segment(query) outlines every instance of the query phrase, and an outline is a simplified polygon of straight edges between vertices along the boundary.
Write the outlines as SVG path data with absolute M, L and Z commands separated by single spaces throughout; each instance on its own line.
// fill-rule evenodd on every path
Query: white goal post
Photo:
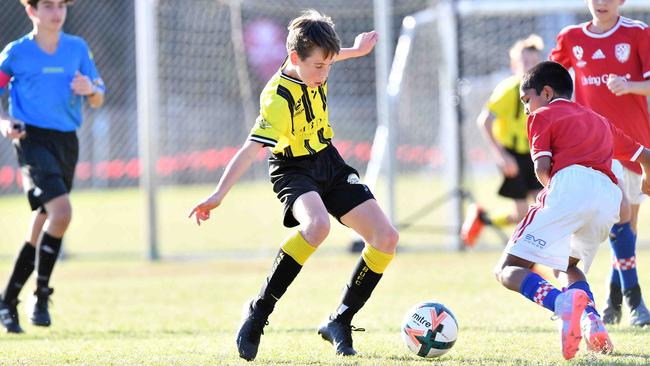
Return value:
M 447 230 L 445 242 L 450 249 L 459 250 L 463 248 L 459 235 L 463 217 L 464 188 L 466 184 L 463 173 L 466 169 L 463 157 L 470 144 L 473 148 L 484 143 L 479 139 L 463 142 L 468 130 L 473 127 L 476 116 L 474 109 L 480 108 L 489 94 L 490 89 L 473 81 L 481 71 L 472 72 L 466 65 L 470 56 L 462 56 L 466 45 L 462 45 L 463 20 L 483 17 L 487 25 L 499 18 L 513 18 L 520 17 L 525 20 L 537 17 L 544 28 L 539 30 L 547 40 L 548 49 L 552 48 L 554 37 L 564 26 L 584 21 L 590 18 L 586 4 L 582 1 L 530 0 L 517 0 L 460 1 L 442 0 L 432 7 L 404 18 L 393 58 L 384 100 L 388 100 L 388 121 L 378 124 L 364 181 L 374 188 L 382 175 L 386 178 L 389 203 L 395 201 L 397 167 L 387 163 L 397 152 L 396 135 L 400 130 L 401 117 L 398 108 L 408 97 L 404 96 L 404 76 L 408 69 L 424 62 L 431 62 L 437 70 L 436 84 L 430 86 L 437 97 L 436 101 L 424 99 L 420 103 L 437 103 L 437 121 L 430 126 L 421 125 L 425 127 L 438 129 L 437 143 L 444 157 L 443 178 L 446 188 L 448 204 L 445 217 Z M 414 39 L 417 33 L 429 27 L 437 48 L 422 58 L 413 57 L 414 52 L 422 52 Z M 620 10 L 622 14 L 638 12 L 650 16 L 650 0 L 627 0 Z M 472 36 L 499 38 L 498 30 L 492 35 L 487 28 L 484 32 L 475 30 Z M 511 44 L 511 39 L 501 42 L 500 47 L 507 51 Z M 391 203 L 389 211 L 391 220 L 396 223 L 396 215 Z M 489 57 L 487 50 L 483 59 L 472 60 L 478 65 Z M 479 39 L 476 47 L 490 47 Z M 445 192 L 434 192 L 432 187 L 431 196 Z M 492 73 L 491 67 L 482 67 Z M 511 32 L 507 27 L 502 32 Z

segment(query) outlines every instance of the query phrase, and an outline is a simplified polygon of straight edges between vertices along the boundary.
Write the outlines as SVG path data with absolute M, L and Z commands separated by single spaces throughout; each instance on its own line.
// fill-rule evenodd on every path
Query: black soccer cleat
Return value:
M 10 302 L 6 302 L 0 298 L 0 321 L 5 328 L 7 333 L 23 333 L 23 330 L 20 326 L 18 317 L 17 304 L 20 302 L 16 299 Z
M 51 325 L 51 318 L 48 309 L 49 298 L 53 293 L 54 289 L 47 287 L 36 288 L 38 289 L 34 292 L 35 301 L 31 313 L 31 321 L 33 325 L 47 327 Z
M 265 313 L 254 307 L 254 298 L 244 305 L 244 308 L 242 314 L 242 322 L 236 340 L 237 347 L 240 357 L 248 361 L 254 360 L 257 354 L 261 336 L 265 325 L 268 325 L 268 318 L 269 314 Z
M 357 354 L 353 347 L 353 343 L 351 333 L 353 331 L 366 331 L 362 328 L 357 328 L 349 324 L 345 324 L 332 320 L 329 318 L 321 324 L 318 334 L 321 335 L 323 339 L 331 343 L 334 347 L 337 355 L 349 356 L 353 356 Z
M 619 324 L 621 320 L 622 316 L 622 312 L 621 305 L 617 306 L 608 299 L 607 305 L 603 310 L 603 314 L 602 319 L 604 323 L 608 325 L 612 325 Z

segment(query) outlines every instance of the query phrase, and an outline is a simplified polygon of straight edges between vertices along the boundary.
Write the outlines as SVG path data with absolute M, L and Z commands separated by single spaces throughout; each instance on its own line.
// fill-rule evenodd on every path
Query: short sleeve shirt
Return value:
M 33 126 L 62 131 L 73 131 L 80 127 L 82 122 L 81 108 L 84 97 L 74 94 L 70 85 L 77 72 L 88 77 L 99 90 L 104 91 L 104 84 L 97 70 L 89 47 L 82 38 L 61 32 L 59 42 L 55 54 L 48 54 L 39 47 L 31 33 L 7 45 L 0 55 L 0 79 L 9 79 L 9 112 L 11 116 Z

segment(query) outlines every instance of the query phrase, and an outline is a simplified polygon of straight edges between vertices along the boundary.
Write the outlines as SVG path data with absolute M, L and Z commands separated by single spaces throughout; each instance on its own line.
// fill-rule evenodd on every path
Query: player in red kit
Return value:
M 632 138 L 646 146 L 650 146 L 650 124 L 647 97 L 650 93 L 650 29 L 645 23 L 618 15 L 618 9 L 625 0 L 586 0 L 593 19 L 588 22 L 565 28 L 557 37 L 557 46 L 551 51 L 550 59 L 558 62 L 567 68 L 573 68 L 575 76 L 575 100 L 602 115 Z M 639 164 L 625 161 L 615 162 L 613 169 L 619 179 L 619 185 L 624 192 L 621 206 L 620 221 L 611 228 L 610 241 L 613 254 L 613 264 L 607 305 L 603 312 L 604 323 L 614 324 L 620 322 L 623 296 L 630 310 L 630 325 L 642 326 L 650 324 L 650 313 L 644 304 L 636 270 L 636 237 L 639 206 L 644 197 L 641 192 L 641 170 Z
M 562 352 L 565 359 L 573 359 L 583 338 L 589 351 L 611 353 L 613 346 L 603 322 L 596 311 L 593 296 L 585 276 L 601 242 L 605 240 L 612 225 L 618 220 L 622 193 L 617 186 L 617 179 L 611 169 L 613 158 L 641 163 L 644 172 L 650 172 L 650 151 L 629 137 L 603 117 L 587 107 L 571 101 L 573 82 L 568 71 L 560 63 L 545 61 L 534 67 L 524 75 L 520 88 L 521 99 L 529 116 L 527 121 L 528 135 L 536 175 L 544 187 L 524 218 L 516 228 L 495 269 L 496 278 L 503 286 L 554 312 L 562 322 L 561 333 Z M 546 265 L 565 277 L 569 286 L 565 292 L 561 292 L 531 270 L 534 264 Z M 650 192 L 650 183 L 644 173 L 642 184 L 644 193 Z M 584 272 L 576 266 L 580 260 L 583 264 Z

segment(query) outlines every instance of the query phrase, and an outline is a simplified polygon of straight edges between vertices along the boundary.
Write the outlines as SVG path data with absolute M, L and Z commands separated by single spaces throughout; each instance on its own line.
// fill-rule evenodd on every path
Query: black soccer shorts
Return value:
M 287 227 L 294 227 L 299 225 L 292 212 L 292 207 L 296 199 L 303 194 L 312 191 L 317 192 L 321 197 L 328 212 L 338 220 L 354 208 L 369 199 L 375 199 L 368 187 L 360 182 L 359 173 L 353 168 L 347 165 L 334 146 L 331 145 L 313 155 L 288 158 L 273 155 L 269 159 L 269 172 L 274 191 L 284 206 L 284 217 L 283 224 Z
M 531 192 L 537 191 L 543 188 L 536 177 L 534 169 L 534 164 L 531 158 L 530 154 L 520 154 L 508 149 L 505 151 L 515 158 L 519 171 L 517 176 L 511 178 L 505 177 L 503 182 L 498 192 L 499 195 L 505 197 L 515 199 L 526 199 Z
M 70 192 L 72 188 L 75 169 L 78 159 L 79 145 L 75 131 L 63 132 L 26 125 L 26 137 L 17 141 L 14 145 L 18 161 L 22 171 L 23 181 L 23 186 L 26 192 L 31 209 L 44 211 L 44 204 L 55 198 Z

